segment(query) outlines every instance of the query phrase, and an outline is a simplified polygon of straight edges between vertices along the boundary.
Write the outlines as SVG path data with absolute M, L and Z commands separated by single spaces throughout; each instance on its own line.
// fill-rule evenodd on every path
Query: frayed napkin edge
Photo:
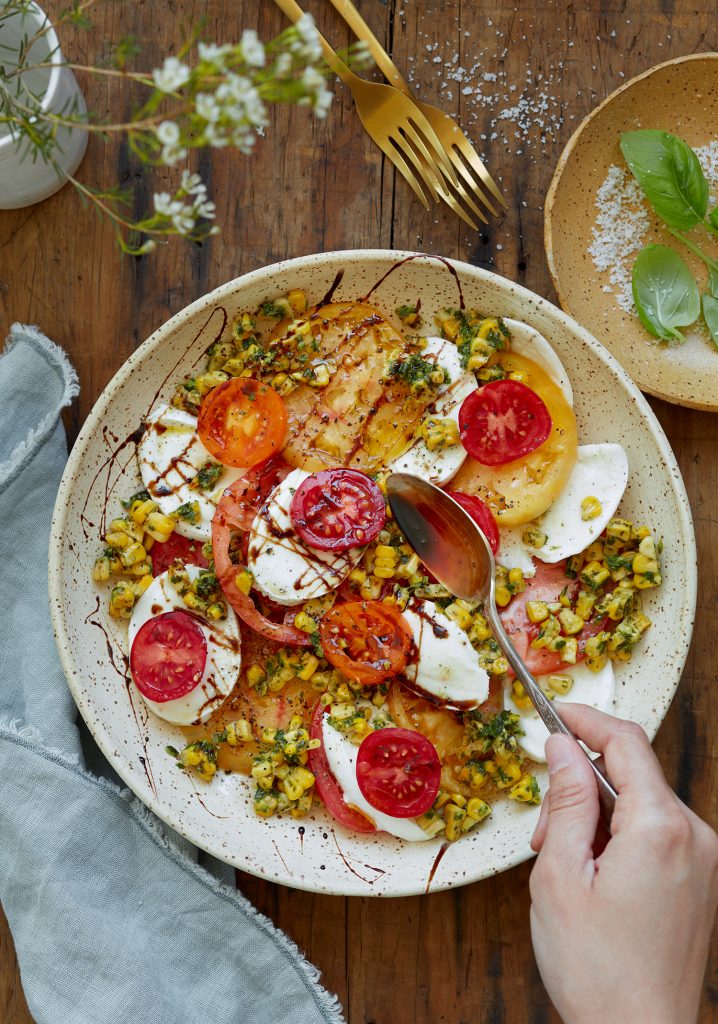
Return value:
M 36 349 L 59 374 L 64 381 L 64 391 L 58 406 L 47 413 L 36 427 L 32 429 L 13 451 L 9 459 L 0 465 L 0 486 L 6 487 L 19 475 L 52 433 L 63 408 L 67 407 L 80 392 L 79 379 L 65 352 L 34 326 L 16 323 L 11 326 L 4 350 L 0 355 L 0 360 L 21 342 L 26 342 Z
M 341 1004 L 337 996 L 326 990 L 320 983 L 321 972 L 306 959 L 299 947 L 268 918 L 262 914 L 242 895 L 215 878 L 206 869 L 190 860 L 174 847 L 163 831 L 157 819 L 129 789 L 122 789 L 105 779 L 97 777 L 80 767 L 78 758 L 45 746 L 41 733 L 33 726 L 23 726 L 20 720 L 0 716 L 0 738 L 24 747 L 31 752 L 54 763 L 78 776 L 86 783 L 99 788 L 133 818 L 135 822 L 168 857 L 215 895 L 230 902 L 249 920 L 259 928 L 276 944 L 288 963 L 299 975 L 301 981 L 328 1024 L 346 1024 Z

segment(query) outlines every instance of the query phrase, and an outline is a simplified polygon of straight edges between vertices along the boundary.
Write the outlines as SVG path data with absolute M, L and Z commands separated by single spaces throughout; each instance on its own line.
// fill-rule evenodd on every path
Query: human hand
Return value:
M 539 854 L 530 879 L 532 940 L 541 976 L 564 1024 L 691 1024 L 696 1020 L 718 894 L 718 836 L 670 790 L 644 731 L 635 724 L 619 720 L 585 706 L 566 704 L 560 710 L 568 726 L 592 749 L 603 754 L 609 778 L 618 792 L 610 838 L 598 857 L 593 850 L 599 819 L 598 792 L 592 771 L 576 742 L 560 734 L 549 738 L 546 748 L 551 783 L 531 845 Z

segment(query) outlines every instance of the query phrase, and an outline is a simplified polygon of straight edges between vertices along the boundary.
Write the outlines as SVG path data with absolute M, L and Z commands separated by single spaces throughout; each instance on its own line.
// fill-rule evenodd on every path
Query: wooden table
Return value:
M 326 122 L 314 121 L 305 110 L 279 110 L 253 158 L 225 153 L 198 162 L 217 203 L 223 234 L 201 249 L 176 243 L 144 259 L 119 257 L 110 227 L 80 205 L 70 187 L 37 207 L 0 215 L 0 327 L 5 333 L 13 321 L 36 323 L 68 351 L 80 375 L 82 394 L 66 421 L 72 439 L 107 381 L 140 342 L 181 307 L 228 279 L 280 259 L 322 250 L 370 247 L 415 249 L 471 261 L 552 297 L 542 243 L 543 199 L 562 147 L 581 118 L 625 79 L 671 57 L 718 48 L 714 0 L 636 0 L 626 3 L 506 0 L 477 4 L 472 0 L 361 0 L 359 7 L 401 67 L 411 69 L 422 98 L 438 100 L 447 111 L 459 114 L 504 189 L 510 210 L 476 234 L 444 208 L 426 214 L 362 131 L 343 87 Z M 530 863 L 495 878 L 450 892 L 398 901 L 312 896 L 243 875 L 240 889 L 294 939 L 322 971 L 325 986 L 338 994 L 351 1024 L 479 1024 L 544 1024 L 558 1020 L 542 987 L 532 955 L 528 924 Z M 682 798 L 715 825 L 718 745 L 711 723 L 718 723 L 718 546 L 718 417 L 651 402 L 677 453 L 692 505 L 699 548 L 700 579 L 697 627 L 683 682 L 655 744 L 667 774 Z M 221 42 L 252 26 L 268 39 L 284 24 L 270 0 L 145 2 L 99 8 L 96 33 L 64 32 L 66 56 L 86 64 L 103 54 L 103 41 L 132 32 L 141 42 L 150 68 L 173 50 L 176 25 L 207 15 L 205 38 Z M 164 175 L 150 176 L 120 145 L 93 137 L 79 177 L 92 185 L 133 184 L 143 204 L 164 186 Z M 28 1022 L 9 933 L 0 914 L 0 1020 L 7 1024 Z M 133 108 L 130 93 L 105 80 L 82 78 L 90 108 L 121 121 Z M 718 955 L 713 954 L 707 978 L 700 1022 L 718 1021 Z M 327 2 L 312 1 L 321 27 L 341 46 L 349 37 Z M 50 15 L 67 6 L 64 0 L 46 0 Z M 496 116 L 512 106 L 519 121 Z

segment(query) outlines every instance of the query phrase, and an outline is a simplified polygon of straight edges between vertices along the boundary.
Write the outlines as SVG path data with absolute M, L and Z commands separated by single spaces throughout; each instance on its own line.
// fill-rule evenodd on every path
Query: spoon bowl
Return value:
M 560 733 L 575 738 L 520 657 L 503 626 L 495 602 L 495 560 L 486 537 L 468 513 L 444 491 L 419 477 L 404 473 L 393 473 L 386 480 L 387 497 L 393 514 L 408 543 L 437 580 L 453 594 L 463 600 L 483 603 L 483 612 L 503 653 L 550 733 Z M 602 818 L 609 831 L 617 794 L 600 767 L 586 754 L 596 779 Z

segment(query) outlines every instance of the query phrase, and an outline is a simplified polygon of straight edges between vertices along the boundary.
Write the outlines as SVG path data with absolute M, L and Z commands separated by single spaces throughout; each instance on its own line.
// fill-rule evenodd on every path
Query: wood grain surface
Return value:
M 437 252 L 490 268 L 552 298 L 542 243 L 543 198 L 562 147 L 584 114 L 627 78 L 673 56 L 718 49 L 715 0 L 607 0 L 477 3 L 473 0 L 361 0 L 357 5 L 403 69 L 410 70 L 422 96 L 459 115 L 503 187 L 510 210 L 476 234 L 442 207 L 426 213 L 363 133 L 343 87 L 325 123 L 313 120 L 305 110 L 279 110 L 252 158 L 224 152 L 197 162 L 216 199 L 223 234 L 201 249 L 175 243 L 146 258 L 121 258 L 115 250 L 111 227 L 81 205 L 70 187 L 35 208 L 0 214 L 0 328 L 4 335 L 13 321 L 37 324 L 67 350 L 80 375 L 83 392 L 66 420 L 71 440 L 104 386 L 137 345 L 169 316 L 227 279 L 280 259 L 315 251 L 372 246 Z M 530 944 L 528 883 L 530 863 L 488 881 L 436 895 L 398 900 L 319 897 L 241 875 L 240 889 L 291 936 L 322 971 L 325 986 L 338 994 L 351 1024 L 541 1024 L 558 1021 L 538 976 Z M 718 417 L 652 402 L 682 468 L 693 510 L 699 549 L 700 575 L 697 627 L 682 685 L 657 739 L 656 748 L 670 781 L 684 800 L 716 826 L 718 666 Z M 267 39 L 283 26 L 282 17 L 269 0 L 140 0 L 98 7 L 96 32 L 63 34 L 66 56 L 86 64 L 107 54 L 106 41 L 132 32 L 142 44 L 145 62 L 153 67 L 176 47 L 178 25 L 206 16 L 205 38 L 222 42 L 253 26 Z M 128 183 L 137 187 L 139 209 L 171 181 L 168 171 L 150 176 L 119 142 L 93 137 L 79 177 L 94 186 Z M 32 1019 L 24 1003 L 10 934 L 0 914 L 0 1023 L 24 1024 Z M 81 78 L 90 109 L 119 120 L 130 113 L 137 96 L 113 82 Z M 713 951 L 700 1015 L 702 1024 L 718 1021 L 718 951 Z M 349 36 L 326 0 L 312 0 L 310 8 L 333 43 L 345 46 Z M 51 15 L 67 5 L 63 0 L 46 0 Z

